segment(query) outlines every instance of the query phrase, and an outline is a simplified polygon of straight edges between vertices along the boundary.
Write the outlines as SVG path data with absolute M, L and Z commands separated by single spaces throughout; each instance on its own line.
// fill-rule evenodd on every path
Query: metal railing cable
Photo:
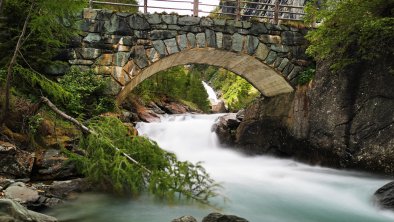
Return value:
M 143 9 L 143 13 L 148 13 L 148 9 L 157 9 L 181 11 L 190 11 L 193 16 L 199 16 L 200 13 L 214 14 L 219 16 L 232 17 L 237 20 L 248 20 L 254 18 L 261 19 L 259 18 L 267 19 L 273 23 L 278 24 L 280 20 L 302 21 L 305 14 L 304 10 L 304 6 L 288 4 L 281 4 L 281 0 L 268 0 L 266 3 L 252 0 L 221 0 L 219 5 L 216 5 L 207 3 L 203 3 L 198 0 L 143 0 L 143 2 L 138 4 L 112 2 L 109 0 L 103 1 L 93 0 L 89 0 L 89 8 L 94 8 L 95 5 L 109 5 L 113 6 L 136 7 Z M 177 3 L 186 4 L 190 3 L 190 7 L 180 7 L 172 6 L 173 3 Z M 202 10 L 200 6 L 210 7 L 218 9 L 210 11 Z M 165 6 L 165 3 L 172 3 L 171 6 Z

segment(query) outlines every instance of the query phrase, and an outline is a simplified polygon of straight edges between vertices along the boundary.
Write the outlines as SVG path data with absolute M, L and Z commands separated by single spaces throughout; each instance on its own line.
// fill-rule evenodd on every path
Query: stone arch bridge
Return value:
M 304 36 L 308 30 L 291 27 L 258 22 L 240 21 L 203 17 L 181 16 L 173 14 L 138 14 L 118 13 L 106 10 L 100 10 L 84 9 L 81 26 L 82 32 L 79 38 L 73 40 L 69 55 L 69 64 L 84 69 L 94 69 L 97 73 L 110 76 L 117 95 L 117 102 L 121 103 L 130 91 L 142 81 L 158 72 L 177 65 L 194 64 L 206 64 L 221 67 L 240 75 L 253 85 L 265 96 L 269 97 L 293 91 L 296 77 L 309 63 L 305 53 L 307 43 Z

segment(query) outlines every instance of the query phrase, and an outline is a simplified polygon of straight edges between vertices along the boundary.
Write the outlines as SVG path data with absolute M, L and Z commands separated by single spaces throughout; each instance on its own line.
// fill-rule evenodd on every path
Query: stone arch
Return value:
M 191 48 L 193 49 L 186 50 L 170 55 L 158 60 L 142 70 L 124 86 L 117 96 L 117 102 L 121 103 L 132 90 L 140 83 L 147 78 L 159 72 L 178 65 L 195 64 L 205 64 L 223 68 L 233 72 L 247 80 L 250 83 L 264 95 L 268 97 L 275 96 L 280 94 L 292 92 L 293 88 L 289 83 L 279 72 L 252 56 L 213 48 Z

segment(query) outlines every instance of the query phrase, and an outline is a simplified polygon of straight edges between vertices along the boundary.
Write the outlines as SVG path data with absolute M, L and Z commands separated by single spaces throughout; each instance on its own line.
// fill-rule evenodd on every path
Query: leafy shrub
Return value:
M 93 118 L 89 123 L 90 129 L 94 130 L 98 134 L 91 134 L 81 140 L 79 146 L 86 151 L 87 156 L 80 156 L 76 154 L 69 153 L 83 174 L 103 189 L 112 191 L 119 194 L 128 194 L 132 196 L 137 196 L 141 193 L 147 191 L 162 199 L 172 200 L 177 197 L 188 199 L 193 199 L 203 203 L 208 203 L 208 199 L 216 195 L 215 191 L 219 186 L 212 180 L 199 163 L 195 165 L 188 162 L 178 161 L 175 155 L 161 149 L 155 142 L 143 137 L 132 137 L 125 126 L 117 118 L 109 117 Z M 138 164 L 132 162 L 124 156 L 124 152 L 140 163 Z
M 316 16 L 317 20 L 322 21 L 321 25 L 316 29 L 309 32 L 306 37 L 312 43 L 307 50 L 307 53 L 313 56 L 317 60 L 329 59 L 333 62 L 332 69 L 341 69 L 351 64 L 357 63 L 365 61 L 372 62 L 377 59 L 393 58 L 394 52 L 394 47 L 391 45 L 394 41 L 394 2 L 383 0 L 344 0 L 340 1 L 336 0 L 325 0 L 321 2 L 319 10 L 310 10 L 311 16 Z
M 115 102 L 114 97 L 105 93 L 108 87 L 108 80 L 98 75 L 92 71 L 81 71 L 78 69 L 72 69 L 59 80 L 60 85 L 70 94 L 69 100 L 64 105 L 69 113 L 71 113 L 76 116 L 83 117 L 83 116 L 90 117 L 104 112 L 113 111 L 115 108 Z
M 304 85 L 308 83 L 314 78 L 316 70 L 314 69 L 316 68 L 309 68 L 301 72 L 297 78 L 297 84 L 302 85 Z

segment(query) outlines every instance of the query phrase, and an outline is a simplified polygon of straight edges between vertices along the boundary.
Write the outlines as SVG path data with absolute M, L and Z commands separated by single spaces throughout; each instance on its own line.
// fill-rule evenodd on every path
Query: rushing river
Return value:
M 267 156 L 246 156 L 219 145 L 215 134 L 210 131 L 215 119 L 220 115 L 189 115 L 165 116 L 160 123 L 138 123 L 139 134 L 145 135 L 158 142 L 161 147 L 175 153 L 181 160 L 188 160 L 192 162 L 203 161 L 203 165 L 215 180 L 221 182 L 224 188 L 223 193 L 228 200 L 217 199 L 213 201 L 221 207 L 221 212 L 227 214 L 234 214 L 245 218 L 252 222 L 385 222 L 394 221 L 394 213 L 379 210 L 374 206 L 371 197 L 375 190 L 385 184 L 389 180 L 362 173 L 351 172 L 306 165 L 292 160 L 274 158 Z M 49 213 L 64 221 L 102 222 L 106 221 L 117 222 L 169 222 L 173 219 L 183 215 L 192 215 L 201 221 L 202 217 L 216 210 L 191 204 L 176 204 L 170 205 L 157 202 L 148 197 L 144 196 L 137 200 L 121 200 L 102 195 L 93 194 L 83 196 L 69 205 Z

